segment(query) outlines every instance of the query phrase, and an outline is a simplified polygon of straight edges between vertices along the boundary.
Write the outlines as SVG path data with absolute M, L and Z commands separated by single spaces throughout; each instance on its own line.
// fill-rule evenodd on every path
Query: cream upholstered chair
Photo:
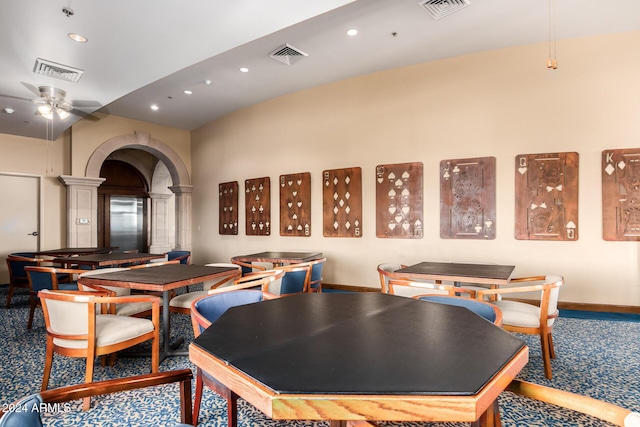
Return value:
M 212 267 L 231 267 L 236 269 L 215 281 L 207 281 L 202 284 L 203 290 L 187 292 L 173 297 L 170 301 L 170 311 L 186 314 L 190 314 L 191 306 L 192 302 L 201 297 L 208 294 L 209 290 L 233 285 L 235 280 L 241 277 L 241 266 L 231 263 L 211 263 L 205 265 Z
M 475 298 L 475 291 L 456 287 L 452 285 L 425 281 L 410 280 L 404 279 L 390 278 L 387 284 L 389 294 L 406 297 L 414 297 L 418 295 L 427 294 L 454 295 L 464 293 L 470 298 Z
M 114 300 L 107 308 L 107 313 L 122 316 L 146 317 L 151 314 L 152 306 L 150 302 L 145 300 L 132 302 L 127 300 Z M 127 288 L 112 286 L 87 285 L 79 282 L 78 286 L 79 290 L 88 292 L 95 291 L 99 291 L 104 293 L 110 297 L 127 297 L 131 296 L 131 289 Z M 112 268 L 86 271 L 79 276 L 79 278 L 90 276 L 96 276 L 113 272 L 128 270 L 134 268 L 146 268 L 147 264 L 137 266 L 128 268 Z
M 96 296 L 96 292 L 70 291 L 56 291 L 42 290 L 38 295 L 42 303 L 47 334 L 45 365 L 41 390 L 47 389 L 55 352 L 63 356 L 86 358 L 86 367 L 85 382 L 90 383 L 93 379 L 94 360 L 98 356 L 110 354 L 148 340 L 152 340 L 151 372 L 158 372 L 159 360 L 159 325 L 160 299 L 153 296 L 106 297 Z M 115 300 L 126 302 L 148 302 L 152 304 L 152 320 L 109 314 L 102 314 L 101 308 L 116 301 Z M 90 405 L 90 397 L 84 399 L 83 409 L 88 409 Z
M 617 426 L 630 427 L 640 427 L 640 413 L 606 402 L 589 397 L 570 392 L 515 379 L 508 386 L 506 390 L 526 397 L 555 405 L 595 417 Z
M 379 274 L 380 279 L 381 291 L 383 293 L 389 293 L 389 288 L 388 284 L 389 280 L 393 278 L 397 278 L 394 273 L 397 270 L 405 267 L 405 265 L 392 263 L 382 263 L 377 266 L 377 270 Z
M 481 290 L 477 292 L 477 298 L 482 299 L 486 296 L 501 295 L 504 299 L 491 302 L 501 309 L 503 316 L 503 328 L 508 331 L 529 334 L 539 335 L 540 339 L 545 373 L 546 378 L 552 379 L 551 359 L 555 357 L 552 334 L 554 324 L 559 313 L 557 306 L 560 288 L 564 282 L 563 276 L 549 276 L 535 276 L 511 279 L 510 284 L 496 289 Z M 539 305 L 519 301 L 505 300 L 504 296 L 508 294 L 520 294 L 534 291 L 539 297 Z

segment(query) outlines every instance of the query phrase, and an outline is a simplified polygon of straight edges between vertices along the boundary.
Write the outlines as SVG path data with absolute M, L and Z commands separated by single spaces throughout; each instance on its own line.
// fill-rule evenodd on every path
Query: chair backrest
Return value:
M 100 291 L 104 290 L 108 291 L 110 296 L 126 296 L 131 295 L 131 289 L 122 287 L 112 286 L 106 286 L 102 285 L 98 286 L 90 286 L 82 284 L 80 280 L 78 282 L 78 289 L 82 291 L 91 292 Z M 133 267 L 117 267 L 105 269 L 94 270 L 86 271 L 79 275 L 79 280 L 83 277 L 97 276 L 101 274 L 105 274 L 114 272 L 130 270 L 130 269 L 143 267 L 143 265 L 139 266 Z
M 89 330 L 89 318 L 91 315 L 91 309 L 95 310 L 95 306 L 88 303 L 92 297 L 89 293 L 81 292 L 65 293 L 47 290 L 41 290 L 38 294 L 42 303 L 47 331 L 61 335 L 75 337 L 68 339 L 83 340 L 87 341 Z
M 399 269 L 405 267 L 401 264 L 389 263 L 383 263 L 378 265 L 377 270 L 379 274 L 381 287 L 381 293 L 389 293 L 389 288 L 388 283 L 391 278 L 395 278 L 394 272 Z
M 326 262 L 326 258 L 321 258 L 321 259 L 310 261 L 309 263 L 311 266 L 311 274 L 309 284 L 309 290 L 312 291 L 316 289 L 320 289 L 322 284 L 323 279 L 322 274 L 324 263 Z
M 53 268 L 43 267 L 26 266 L 25 269 L 30 285 L 30 289 L 35 292 L 45 289 L 53 290 L 57 288 L 57 276 Z
M 413 297 L 417 295 L 427 294 L 446 295 L 451 295 L 464 294 L 470 297 L 475 297 L 475 291 L 463 288 L 456 287 L 448 284 L 438 284 L 434 282 L 410 280 L 405 279 L 389 278 L 387 285 L 389 294 L 407 297 Z
M 174 260 L 179 260 L 181 264 L 190 264 L 191 262 L 191 252 L 189 251 L 170 251 L 166 253 L 168 262 L 169 261 Z
M 311 264 L 307 262 L 303 263 L 293 264 L 277 268 L 285 272 L 280 287 L 279 292 L 270 292 L 279 295 L 285 295 L 297 293 L 308 292 L 309 290 L 311 274 Z
M 209 263 L 204 266 L 215 267 L 227 267 L 234 268 L 237 270 L 230 273 L 219 280 L 215 280 L 209 281 L 203 283 L 203 290 L 217 289 L 233 285 L 235 280 L 242 276 L 242 267 L 236 264 L 232 263 Z
M 564 277 L 557 275 L 548 275 L 544 276 L 536 276 L 517 278 L 512 279 L 509 283 L 509 285 L 514 285 L 523 284 L 522 288 L 531 288 L 531 291 L 541 291 L 540 302 L 541 311 L 545 307 L 547 308 L 546 313 L 541 312 L 541 318 L 545 317 L 549 319 L 554 319 L 558 314 L 558 308 L 559 292 L 561 287 L 564 283 Z
M 192 321 L 195 337 L 199 336 L 201 332 L 217 319 L 228 309 L 235 306 L 243 305 L 263 301 L 263 292 L 259 290 L 253 290 L 243 289 L 207 295 L 197 299 L 192 303 L 191 312 Z
M 273 269 L 273 264 L 264 262 L 262 263 L 256 263 L 240 261 L 235 257 L 231 257 L 231 263 L 241 266 L 243 276 L 254 273 L 268 270 Z
M 15 253 L 7 256 L 6 260 L 11 283 L 17 280 L 27 281 L 28 279 L 25 267 L 30 266 L 38 266 L 41 264 L 42 260 L 35 257 L 33 253 Z
M 496 306 L 486 302 L 462 297 L 447 295 L 419 295 L 412 297 L 419 300 L 461 307 L 463 307 L 471 311 L 489 321 L 499 326 L 502 324 L 502 311 Z

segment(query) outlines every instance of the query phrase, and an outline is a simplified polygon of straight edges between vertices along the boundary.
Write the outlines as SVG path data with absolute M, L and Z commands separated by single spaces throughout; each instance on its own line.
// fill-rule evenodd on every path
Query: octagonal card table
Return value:
M 524 342 L 466 309 L 379 293 L 324 293 L 320 294 L 300 294 L 229 309 L 190 345 L 189 353 L 192 362 L 273 419 L 329 420 L 332 427 L 344 426 L 354 420 L 407 421 L 458 421 L 480 426 L 500 425 L 497 397 L 528 361 L 528 349 Z

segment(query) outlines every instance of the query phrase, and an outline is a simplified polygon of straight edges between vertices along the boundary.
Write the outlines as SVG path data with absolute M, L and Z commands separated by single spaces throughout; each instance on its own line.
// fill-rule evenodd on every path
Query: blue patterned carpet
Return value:
M 587 395 L 638 411 L 640 407 L 640 323 L 636 322 L 572 318 L 559 318 L 554 334 L 557 358 L 553 363 L 554 380 L 549 381 L 544 378 L 538 337 L 520 335 L 530 346 L 530 362 L 520 374 L 520 378 L 533 382 Z M 0 402 L 5 406 L 23 396 L 39 391 L 44 363 L 45 329 L 41 310 L 37 311 L 33 329 L 27 332 L 28 298 L 24 292 L 17 294 L 10 310 L 5 308 L 6 289 L 0 289 L 0 368 Z M 79 402 L 72 402 L 64 412 L 46 413 L 45 426 L 170 426 L 179 421 L 178 395 L 176 384 L 93 398 L 92 409 L 86 412 L 81 411 Z M 534 401 L 505 392 L 499 397 L 503 426 L 598 426 L 607 425 L 598 420 L 553 406 Z M 49 388 L 84 382 L 84 360 L 55 356 Z M 329 426 L 327 422 L 279 421 L 270 420 L 245 401 L 239 400 L 239 426 L 246 427 L 306 426 L 313 427 Z M 144 358 L 119 358 L 115 367 L 96 367 L 95 380 L 141 374 L 149 371 L 149 360 Z M 226 402 L 205 388 L 200 418 L 201 426 L 226 426 Z M 172 336 L 184 336 L 188 343 L 193 337 L 188 316 L 172 315 Z M 176 357 L 165 360 L 159 368 L 163 371 L 188 367 L 194 369 L 187 357 Z M 423 426 L 461 426 L 463 423 L 383 423 L 384 426 L 404 427 Z

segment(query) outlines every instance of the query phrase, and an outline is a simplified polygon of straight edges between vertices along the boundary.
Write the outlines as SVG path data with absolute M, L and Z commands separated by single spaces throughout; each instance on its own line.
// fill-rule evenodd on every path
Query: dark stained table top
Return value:
M 55 262 L 65 264 L 77 264 L 93 266 L 111 266 L 129 263 L 146 262 L 155 259 L 165 258 L 163 254 L 133 253 L 103 253 L 99 254 L 93 254 L 65 257 L 57 257 L 52 260 Z
M 269 262 L 278 264 L 289 263 L 301 263 L 322 258 L 323 254 L 320 252 L 301 252 L 269 251 L 268 251 L 248 255 L 234 256 L 233 259 L 244 262 Z
M 297 394 L 438 395 L 456 396 L 477 394 L 517 355 L 526 347 L 524 342 L 466 309 L 378 293 L 328 294 L 302 294 L 229 309 L 191 344 L 238 370 L 277 393 Z
M 227 273 L 237 271 L 236 267 L 212 267 L 195 265 L 177 264 L 169 264 L 152 267 L 109 272 L 108 269 L 100 270 L 100 274 L 94 275 L 81 276 L 79 281 L 83 283 L 124 287 L 134 289 L 157 290 L 166 290 L 198 283 Z
M 59 256 L 82 255 L 93 254 L 108 253 L 115 250 L 119 250 L 119 247 L 80 247 L 78 248 L 62 248 L 46 250 L 41 251 L 34 253 L 38 255 Z
M 395 275 L 401 277 L 436 280 L 450 280 L 456 282 L 461 282 L 484 283 L 494 285 L 499 285 L 508 283 L 516 266 L 488 264 L 453 263 L 433 262 L 421 262 L 395 271 Z

